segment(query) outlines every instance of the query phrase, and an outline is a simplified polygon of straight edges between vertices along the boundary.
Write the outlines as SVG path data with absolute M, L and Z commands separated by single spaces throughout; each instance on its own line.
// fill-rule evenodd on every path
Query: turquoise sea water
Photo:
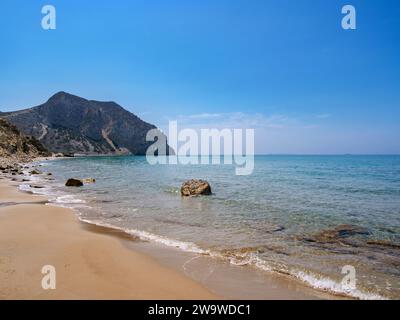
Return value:
M 55 180 L 44 181 L 49 187 L 38 191 L 49 193 L 54 203 L 76 208 L 85 221 L 121 228 L 134 236 L 206 255 L 232 263 L 273 272 L 283 273 L 317 288 L 362 298 L 400 298 L 400 156 L 256 156 L 254 172 L 248 176 L 236 176 L 233 165 L 149 165 L 144 157 L 86 157 L 43 162 L 43 170 L 52 172 Z M 208 197 L 181 198 L 179 188 L 183 181 L 194 178 L 208 179 L 212 187 L 213 195 Z M 90 177 L 96 178 L 96 183 L 79 188 L 64 188 L 65 180 L 71 177 L 83 178 Z M 344 276 L 341 272 L 345 265 L 353 266 L 356 273 L 356 288 L 345 287 L 341 283 Z

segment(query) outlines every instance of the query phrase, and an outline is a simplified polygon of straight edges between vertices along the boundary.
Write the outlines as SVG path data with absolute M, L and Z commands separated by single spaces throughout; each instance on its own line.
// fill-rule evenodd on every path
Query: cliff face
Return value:
M 5 120 L 0 118 L 0 157 L 6 158 L 28 159 L 40 156 L 48 156 L 49 153 L 42 144 L 33 137 L 28 137 L 21 134 L 17 128 L 9 123 Z
M 32 108 L 2 114 L 1 116 L 16 126 L 23 133 L 34 137 L 38 140 L 49 150 L 56 153 L 61 152 L 65 154 L 127 154 L 144 155 L 151 142 L 146 142 L 146 135 L 149 130 L 157 128 L 153 125 L 145 122 L 140 119 L 114 102 L 102 102 L 89 100 L 63 92 L 59 92 L 51 97 L 46 103 Z

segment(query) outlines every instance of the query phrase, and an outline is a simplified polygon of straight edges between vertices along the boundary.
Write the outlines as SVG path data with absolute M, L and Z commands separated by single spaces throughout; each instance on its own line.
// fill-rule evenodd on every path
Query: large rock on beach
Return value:
M 207 195 L 211 195 L 211 187 L 209 183 L 207 181 L 203 180 L 197 180 L 193 179 L 183 183 L 181 187 L 181 195 L 186 197 L 189 196 Z
M 83 182 L 82 181 L 78 179 L 77 179 L 72 178 L 68 179 L 65 185 L 65 186 L 70 187 L 79 187 L 83 186 Z

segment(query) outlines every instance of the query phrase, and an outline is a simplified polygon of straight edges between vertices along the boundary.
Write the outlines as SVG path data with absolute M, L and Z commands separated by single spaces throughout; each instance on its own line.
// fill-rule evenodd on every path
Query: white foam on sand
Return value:
M 184 251 L 193 253 L 202 254 L 208 254 L 209 252 L 208 250 L 204 250 L 200 248 L 195 244 L 190 242 L 186 242 L 173 239 L 161 236 L 145 231 L 138 230 L 132 229 L 126 229 L 125 232 L 138 237 L 143 240 L 151 241 L 165 245 L 169 247 L 174 247 Z
M 34 188 L 31 188 L 29 184 L 21 184 L 21 186 L 20 184 L 18 188 L 20 188 L 18 189 L 24 192 L 32 192 L 32 193 L 35 191 L 31 190 Z
M 60 195 L 62 196 L 58 196 L 51 202 L 62 204 L 81 204 L 86 203 L 86 201 L 75 197 L 74 195 Z
M 200 254 L 207 254 L 211 253 L 207 250 L 203 250 L 193 243 L 176 240 L 158 235 L 145 231 L 133 229 L 124 228 L 115 226 L 101 221 L 90 220 L 80 217 L 80 220 L 87 223 L 92 224 L 99 226 L 106 227 L 122 231 L 126 233 L 136 237 L 144 241 L 150 241 L 162 244 L 171 247 L 177 248 L 183 251 L 188 252 Z

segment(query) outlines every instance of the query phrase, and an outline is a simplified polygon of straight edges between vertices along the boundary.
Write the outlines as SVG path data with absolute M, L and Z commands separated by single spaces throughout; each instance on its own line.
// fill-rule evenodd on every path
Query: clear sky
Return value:
M 142 118 L 166 130 L 168 120 L 178 120 L 179 127 L 252 127 L 256 129 L 256 153 L 400 153 L 400 1 L 356 0 L 339 1 L 335 0 L 208 0 L 76 1 L 0 0 L 0 111 L 15 110 L 44 103 L 53 93 L 63 90 L 93 100 L 113 100 Z M 57 15 L 57 29 L 44 31 L 41 27 L 41 7 L 46 4 L 55 5 Z M 350 3 L 357 9 L 357 30 L 341 29 L 341 7 Z

